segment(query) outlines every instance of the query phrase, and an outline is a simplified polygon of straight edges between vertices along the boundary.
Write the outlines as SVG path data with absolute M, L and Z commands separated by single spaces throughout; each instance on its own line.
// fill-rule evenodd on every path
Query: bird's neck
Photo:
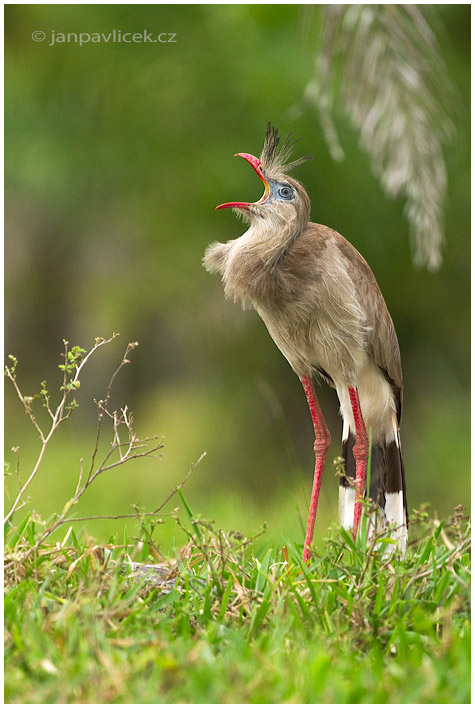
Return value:
M 266 219 L 256 220 L 252 222 L 248 231 L 239 238 L 230 243 L 230 248 L 226 256 L 226 262 L 222 270 L 226 296 L 233 299 L 240 299 L 245 307 L 251 303 L 256 307 L 264 300 L 273 298 L 283 293 L 279 264 L 283 262 L 286 253 L 302 230 L 295 220 L 284 223 Z
M 257 218 L 251 222 L 251 226 L 236 243 L 240 245 L 239 249 L 243 257 L 247 253 L 252 257 L 257 258 L 265 265 L 273 265 L 289 247 L 302 231 L 302 226 L 296 218 L 284 221 L 280 219 L 275 215 L 265 219 Z

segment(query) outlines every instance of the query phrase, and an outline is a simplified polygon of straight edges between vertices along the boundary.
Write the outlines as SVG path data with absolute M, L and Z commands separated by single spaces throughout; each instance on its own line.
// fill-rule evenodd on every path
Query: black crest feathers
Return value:
M 272 126 L 269 121 L 267 128 L 262 151 L 260 157 L 263 167 L 267 172 L 285 174 L 292 170 L 299 165 L 314 158 L 312 155 L 299 158 L 291 162 L 287 162 L 293 151 L 296 144 L 300 139 L 292 142 L 292 133 L 289 133 L 280 147 L 280 138 L 278 129 Z

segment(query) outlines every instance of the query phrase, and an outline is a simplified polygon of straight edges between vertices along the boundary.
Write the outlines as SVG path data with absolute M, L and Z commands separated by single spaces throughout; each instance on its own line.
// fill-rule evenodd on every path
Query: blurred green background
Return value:
M 78 514 L 128 514 L 134 501 L 151 510 L 159 505 L 204 451 L 208 452 L 186 485 L 185 494 L 194 512 L 249 535 L 268 521 L 268 540 L 302 542 L 313 473 L 312 425 L 301 386 L 256 315 L 224 300 L 220 280 L 205 273 L 200 261 L 208 243 L 238 237 L 245 229 L 231 212 L 215 213 L 214 206 L 227 200 L 260 198 L 262 189 L 252 170 L 233 156 L 238 150 L 259 154 L 267 120 L 303 139 L 297 153 L 317 156 L 297 170 L 312 199 L 312 219 L 337 229 L 361 251 L 375 272 L 395 323 L 402 352 L 405 388 L 402 435 L 410 510 L 428 501 L 442 518 L 457 504 L 469 505 L 469 347 L 470 198 L 469 167 L 470 5 L 435 5 L 442 52 L 460 99 L 454 140 L 446 150 L 448 186 L 444 264 L 436 275 L 412 268 L 403 200 L 386 199 L 358 142 L 358 135 L 342 120 L 337 123 L 347 158 L 339 164 L 331 160 L 314 112 L 307 108 L 297 120 L 290 117 L 312 75 L 320 18 L 318 6 L 280 5 L 13 5 L 6 6 L 6 148 L 6 230 L 5 235 L 6 353 L 19 357 L 18 379 L 25 395 L 35 393 L 45 378 L 50 391 L 59 386 L 62 339 L 89 348 L 96 336 L 122 335 L 97 353 L 81 378 L 80 407 L 52 441 L 39 475 L 30 488 L 31 506 L 43 515 L 58 511 L 74 493 L 81 457 L 86 467 L 95 442 L 96 412 L 93 397 L 101 398 L 128 340 L 141 343 L 115 383 L 113 401 L 116 408 L 126 403 L 133 410 L 137 434 L 165 436 L 161 462 L 138 461 L 100 477 L 77 508 Z M 12 472 L 17 462 L 11 448 L 19 445 L 21 475 L 26 479 L 40 444 L 10 386 L 6 381 L 6 459 Z M 337 481 L 330 461 L 339 454 L 340 425 L 334 391 L 323 385 L 318 393 L 333 436 L 317 521 L 317 539 L 337 517 Z M 51 33 L 114 31 L 176 33 L 175 43 L 51 44 Z M 103 541 L 122 530 L 124 521 L 90 521 L 87 532 Z M 156 542 L 166 545 L 176 533 L 178 543 L 186 539 L 172 521 L 157 530 Z M 17 490 L 16 477 L 8 476 L 6 501 Z M 44 43 L 31 40 L 34 30 L 47 33 Z

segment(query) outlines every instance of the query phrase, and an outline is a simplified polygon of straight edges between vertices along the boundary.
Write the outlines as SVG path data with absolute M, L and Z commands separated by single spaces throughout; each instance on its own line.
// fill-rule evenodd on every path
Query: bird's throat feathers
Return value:
M 253 219 L 250 228 L 240 237 L 225 244 L 217 243 L 211 244 L 205 253 L 204 264 L 208 272 L 217 272 L 221 274 L 226 297 L 235 301 L 240 299 L 244 307 L 255 306 L 262 297 L 268 297 L 279 292 L 280 271 L 279 264 L 283 261 L 285 254 L 301 233 L 300 225 L 293 219 L 283 224 L 278 219 L 274 220 L 268 217 L 264 219 Z

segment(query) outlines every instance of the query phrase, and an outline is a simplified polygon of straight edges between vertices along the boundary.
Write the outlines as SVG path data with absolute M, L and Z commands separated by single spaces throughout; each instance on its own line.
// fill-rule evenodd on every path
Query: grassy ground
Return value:
M 314 552 L 309 567 L 301 565 L 301 548 L 272 546 L 264 535 L 250 540 L 235 532 L 223 532 L 208 522 L 197 519 L 183 495 L 183 485 L 193 469 L 154 512 L 140 512 L 136 506 L 134 534 L 99 545 L 87 535 L 87 519 L 82 529 L 71 519 L 81 498 L 102 474 L 135 460 L 160 457 L 162 444 L 158 437 L 138 439 L 132 428 L 132 417 L 126 405 L 118 413 L 110 408 L 111 386 L 137 343 L 129 344 L 98 405 L 98 422 L 92 459 L 82 465 L 74 496 L 46 522 L 31 512 L 27 494 L 42 465 L 50 439 L 75 410 L 81 372 L 92 353 L 111 340 L 97 339 L 90 352 L 65 343 L 57 405 L 42 381 L 39 394 L 24 397 L 16 377 L 17 360 L 12 356 L 7 375 L 41 443 L 36 463 L 20 480 L 19 457 L 15 471 L 6 471 L 19 486 L 11 498 L 5 521 L 5 697 L 6 703 L 463 703 L 470 701 L 470 527 L 460 508 L 442 524 L 422 511 L 411 516 L 410 547 L 405 560 L 387 553 L 389 541 L 379 538 L 367 543 L 363 529 L 355 544 L 347 532 L 335 527 Z M 178 524 L 189 540 L 183 548 L 170 548 L 165 558 L 156 544 L 158 516 L 175 494 L 180 499 L 185 525 L 178 515 L 167 523 Z M 160 565 L 147 575 L 130 571 L 130 563 Z M 103 434 L 112 436 L 109 445 L 104 445 Z
M 190 510 L 189 542 L 172 560 L 161 559 L 153 543 L 153 522 L 143 521 L 139 540 L 126 538 L 103 547 L 69 529 L 60 543 L 44 543 L 32 554 L 26 555 L 42 532 L 42 522 L 32 517 L 7 531 L 5 612 L 6 628 L 5 700 L 10 703 L 465 703 L 470 701 L 469 544 L 468 523 L 459 509 L 442 525 L 420 513 L 411 528 L 412 547 L 404 560 L 384 559 L 381 551 L 358 539 L 355 546 L 346 532 L 333 528 L 307 569 L 300 564 L 300 548 L 269 548 L 255 556 L 253 548 L 265 548 L 265 534 L 255 541 L 214 529 L 212 524 L 195 520 Z M 126 560 L 166 565 L 171 582 L 163 586 L 122 572 Z

